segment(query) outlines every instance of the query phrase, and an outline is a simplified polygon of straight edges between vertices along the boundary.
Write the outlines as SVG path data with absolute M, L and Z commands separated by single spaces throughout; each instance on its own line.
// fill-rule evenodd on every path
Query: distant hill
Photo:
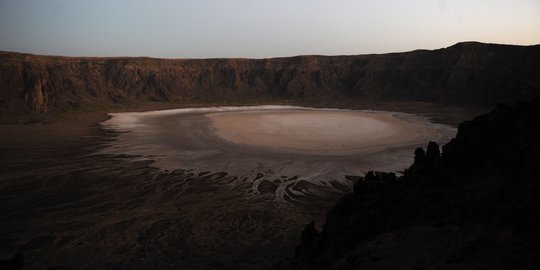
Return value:
M 341 102 L 416 101 L 424 101 L 454 105 L 491 106 L 499 102 L 512 102 L 540 96 L 540 46 L 516 46 L 465 42 L 443 49 L 372 55 L 344 56 L 305 56 L 265 59 L 183 59 L 124 58 L 89 58 L 44 56 L 7 52 L 0 52 L 0 113 L 51 112 L 95 106 L 106 108 L 112 105 L 131 106 L 135 104 L 170 102 L 178 104 L 207 104 L 232 102 L 236 103 L 255 104 L 281 101 L 306 104 L 337 104 Z

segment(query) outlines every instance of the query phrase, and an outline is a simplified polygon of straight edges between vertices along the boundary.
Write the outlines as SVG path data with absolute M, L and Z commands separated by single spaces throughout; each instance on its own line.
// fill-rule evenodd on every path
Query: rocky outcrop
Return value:
M 375 55 L 341 56 L 305 56 L 265 59 L 182 59 L 178 60 L 141 58 L 77 58 L 45 56 L 0 52 L 0 111 L 5 112 L 24 112 L 29 111 L 46 112 L 95 106 L 104 108 L 115 105 L 129 106 L 155 102 L 172 102 L 179 104 L 243 103 L 254 104 L 273 102 L 284 102 L 315 105 L 331 105 L 345 102 L 406 101 L 425 101 L 458 105 L 490 106 L 500 102 L 518 101 L 540 95 L 540 65 L 540 46 L 513 46 L 468 42 L 433 51 L 419 50 L 410 52 Z
M 25 85 L 24 94 L 24 99 L 29 109 L 34 111 L 47 113 L 48 109 L 48 103 L 49 93 L 47 88 L 46 90 L 47 85 L 46 72 L 35 72 L 29 71 L 24 74 L 24 81 Z
M 540 124 L 540 98 L 514 105 L 500 105 L 490 113 L 461 124 L 456 138 L 444 146 L 441 154 L 437 144 L 430 142 L 426 150 L 416 149 L 414 164 L 400 177 L 388 173 L 370 172 L 355 183 L 354 193 L 342 197 L 328 214 L 322 231 L 318 232 L 313 224 L 309 224 L 302 235 L 302 242 L 297 248 L 294 262 L 287 264 L 289 268 L 298 269 L 537 269 L 540 265 L 538 241 L 540 237 Z
M 22 269 L 24 258 L 22 254 L 22 253 L 13 248 L 4 247 L 0 248 L 0 269 L 11 270 L 17 270 Z

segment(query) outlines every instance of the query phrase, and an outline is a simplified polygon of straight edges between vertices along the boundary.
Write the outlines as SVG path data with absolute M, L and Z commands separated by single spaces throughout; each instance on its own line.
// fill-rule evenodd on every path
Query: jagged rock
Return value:
M 426 153 L 423 148 L 417 148 L 414 153 L 415 154 L 414 161 L 414 165 L 422 166 L 423 165 L 425 161 Z
M 354 194 L 346 195 L 329 211 L 326 222 L 312 253 L 297 253 L 296 260 L 300 269 L 389 269 L 393 268 L 410 269 L 538 269 L 540 265 L 540 248 L 537 244 L 540 238 L 540 148 L 540 98 L 510 106 L 502 104 L 490 113 L 461 124 L 456 138 L 444 146 L 442 156 L 437 144 L 430 141 L 426 151 L 418 148 L 415 152 L 415 161 L 402 177 L 397 178 L 389 174 L 369 172 L 354 185 Z
M 315 255 L 316 251 L 317 243 L 320 237 L 320 234 L 315 227 L 315 223 L 309 223 L 302 232 L 301 239 L 301 244 L 296 247 L 295 252 L 295 256 L 299 258 L 307 258 L 311 256 Z
M 441 154 L 440 151 L 438 144 L 434 142 L 429 142 L 426 153 L 426 166 L 429 168 L 433 168 L 438 167 Z
M 354 194 L 360 196 L 367 196 L 371 194 L 376 194 L 380 196 L 384 196 L 389 190 L 392 187 L 396 184 L 397 179 L 395 174 L 393 173 L 379 172 L 369 171 L 365 176 L 358 179 L 353 188 Z
M 0 269 L 7 270 L 17 270 L 22 269 L 24 258 L 23 259 L 23 254 L 13 248 L 4 248 L 0 249 Z

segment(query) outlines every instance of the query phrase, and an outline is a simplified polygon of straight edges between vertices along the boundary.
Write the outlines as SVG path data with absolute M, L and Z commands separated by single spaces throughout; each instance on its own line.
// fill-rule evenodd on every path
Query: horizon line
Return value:
M 405 51 L 395 51 L 379 53 L 340 54 L 303 54 L 284 56 L 258 57 L 159 57 L 144 55 L 137 55 L 131 56 L 127 55 L 109 56 L 96 56 L 74 55 L 43 54 L 27 52 L 3 50 L 0 49 L 0 54 L 16 54 L 36 56 L 58 58 L 74 58 L 97 59 L 129 59 L 142 58 L 164 60 L 222 60 L 226 59 L 235 60 L 254 60 L 275 59 L 286 58 L 309 57 L 344 57 L 368 55 L 376 55 L 395 54 L 412 52 L 417 51 L 432 51 L 450 48 L 462 44 L 473 44 L 492 45 L 503 46 L 526 47 L 540 46 L 540 44 L 531 44 L 527 45 L 519 44 L 499 43 L 475 41 L 463 41 L 457 42 L 449 46 L 432 49 L 419 48 Z

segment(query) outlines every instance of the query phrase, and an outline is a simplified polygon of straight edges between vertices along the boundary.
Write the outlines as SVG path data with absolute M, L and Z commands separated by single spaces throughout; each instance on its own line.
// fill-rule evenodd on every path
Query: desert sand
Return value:
M 106 120 L 103 116 L 50 125 L 2 126 L 0 151 L 3 165 L 0 176 L 0 238 L 6 245 L 15 247 L 24 254 L 27 269 L 64 266 L 79 269 L 123 268 L 196 269 L 271 269 L 272 264 L 292 254 L 304 224 L 314 221 L 321 226 L 327 211 L 343 193 L 351 192 L 352 184 L 347 175 L 359 175 L 368 170 L 401 170 L 410 164 L 415 146 L 425 146 L 427 139 L 443 142 L 456 132 L 454 128 L 430 122 L 424 117 L 390 112 L 372 112 L 369 117 L 355 111 L 317 110 L 295 107 L 237 107 L 233 108 L 209 108 L 113 114 L 111 119 L 96 125 L 96 121 Z M 291 149 L 271 149 L 265 146 L 236 143 L 220 137 L 212 119 L 241 116 L 250 113 L 270 116 L 276 126 L 264 131 L 276 131 L 292 125 L 305 124 L 306 130 L 319 128 L 316 144 L 330 143 L 339 147 L 324 134 L 341 130 L 341 140 L 350 140 L 360 134 L 373 134 L 373 130 L 358 130 L 349 123 L 358 120 L 374 123 L 377 131 L 389 131 L 380 146 L 367 152 L 360 144 L 357 153 L 335 151 L 331 154 L 316 154 L 298 147 Z M 389 145 L 391 134 L 405 134 L 413 129 L 415 140 Z M 326 125 L 317 124 L 317 119 L 324 119 L 324 113 L 329 118 Z M 298 135 L 288 135 L 293 143 L 302 138 Z M 309 117 L 312 121 L 300 121 L 300 115 Z M 290 116 L 298 113 L 297 117 L 281 118 L 279 113 Z M 336 116 L 346 119 L 337 125 Z
M 360 154 L 384 147 L 400 145 L 413 142 L 419 137 L 419 133 L 431 131 L 426 128 L 421 128 L 387 113 L 329 110 L 283 110 L 279 111 L 253 111 L 210 113 L 205 115 L 212 120 L 215 133 L 221 138 L 234 143 L 256 146 L 260 146 L 272 151 L 317 155 L 347 155 Z
M 284 106 L 252 106 L 165 110 L 136 113 L 113 113 L 111 119 L 102 123 L 104 128 L 119 133 L 118 137 L 106 147 L 100 150 L 99 154 L 135 156 L 161 171 L 168 172 L 187 168 L 196 172 L 226 172 L 239 178 L 225 184 L 224 188 L 233 190 L 242 187 L 248 200 L 271 197 L 277 207 L 297 207 L 315 200 L 312 196 L 323 198 L 352 189 L 352 182 L 345 177 L 349 175 L 361 175 L 370 170 L 400 172 L 412 163 L 414 148 L 425 146 L 425 141 L 447 142 L 456 132 L 455 128 L 430 122 L 426 117 L 394 112 L 324 109 Z M 134 160 L 129 157 L 125 160 Z
M 237 175 L 256 175 L 262 168 L 271 169 L 277 175 L 294 175 L 315 178 L 340 178 L 348 174 L 360 174 L 369 170 L 401 171 L 412 162 L 412 153 L 416 147 L 423 146 L 426 141 L 446 142 L 455 134 L 456 129 L 445 125 L 433 123 L 424 117 L 403 113 L 376 111 L 364 111 L 325 109 L 315 109 L 287 106 L 253 106 L 251 107 L 226 107 L 170 110 L 135 113 L 121 113 L 113 114 L 111 119 L 103 123 L 104 128 L 120 133 L 117 139 L 100 152 L 108 154 L 137 155 L 152 161 L 151 166 L 168 171 L 187 168 L 203 171 L 225 171 Z

